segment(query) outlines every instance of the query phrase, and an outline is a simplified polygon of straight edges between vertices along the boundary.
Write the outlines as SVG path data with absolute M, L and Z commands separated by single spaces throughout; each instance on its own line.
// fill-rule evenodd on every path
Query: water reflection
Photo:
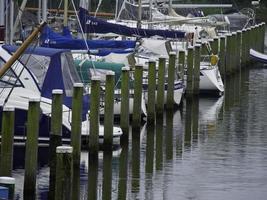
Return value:
M 98 181 L 98 155 L 92 154 L 88 154 L 89 163 L 88 176 L 88 200 L 96 200 L 97 198 Z M 84 167 L 86 167 L 85 165 Z
M 111 198 L 112 179 L 112 151 L 108 150 L 106 150 L 104 151 L 103 168 L 103 182 L 102 199 L 105 200 L 110 200 Z
M 128 142 L 128 134 L 127 137 L 123 137 L 121 141 L 122 150 L 120 156 L 119 165 L 119 175 L 118 192 L 118 200 L 123 200 L 127 199 L 127 190 L 128 172 L 128 145 L 129 147 Z
M 166 113 L 166 122 L 165 139 L 166 156 L 166 160 L 171 160 L 173 157 L 173 111 L 169 111 L 167 112 Z
M 156 170 L 161 170 L 163 165 L 162 163 L 163 161 L 163 118 L 157 118 L 156 121 Z
M 132 170 L 131 185 L 132 197 L 133 199 L 137 198 L 140 188 L 140 129 L 133 129 L 132 132 Z
M 147 135 L 146 140 L 147 138 L 146 144 L 146 148 L 145 159 L 146 157 L 145 166 L 145 199 L 153 199 L 153 194 L 152 190 L 153 186 L 153 176 L 154 158 L 154 143 L 155 133 L 155 129 L 154 125 L 149 125 L 151 126 L 147 126 Z
M 80 190 L 80 199 L 175 199 L 203 199 L 207 200 L 234 199 L 265 199 L 267 193 L 266 189 L 267 179 L 267 120 L 266 116 L 267 104 L 267 69 L 261 68 L 245 70 L 238 76 L 234 76 L 225 80 L 225 95 L 219 98 L 212 97 L 187 99 L 183 109 L 166 113 L 163 118 L 157 118 L 155 125 L 128 132 L 130 136 L 121 140 L 121 148 L 116 152 L 101 152 L 97 155 L 90 155 L 86 152 L 82 153 L 80 172 L 80 180 L 75 181 L 81 183 Z M 39 148 L 39 158 L 38 183 L 38 199 L 48 199 L 49 173 L 47 153 L 47 148 Z M 14 150 L 15 162 L 13 174 L 17 180 L 16 199 L 22 199 L 22 190 L 24 170 L 24 151 L 22 147 Z

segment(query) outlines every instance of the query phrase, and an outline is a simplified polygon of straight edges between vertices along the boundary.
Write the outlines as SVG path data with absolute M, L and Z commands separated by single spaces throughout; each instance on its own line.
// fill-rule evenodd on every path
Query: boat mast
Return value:
M 14 29 L 13 24 L 14 26 L 14 1 L 12 0 L 10 2 L 10 11 L 9 16 L 10 14 L 9 19 L 9 32 L 10 30 L 9 35 L 9 44 L 13 44 Z
M 172 9 L 172 4 L 173 6 L 172 1 L 173 0 L 169 0 L 169 6 L 168 11 L 169 15 Z
M 118 11 L 118 0 L 116 0 L 115 11 L 115 21 L 117 19 Z
M 138 15 L 137 28 L 141 28 L 142 13 L 142 0 L 138 0 Z
M 153 3 L 152 5 L 152 0 L 149 0 L 149 22 L 152 22 L 152 7 Z M 148 28 L 151 28 L 152 26 L 152 24 L 150 24 L 149 23 Z
M 27 0 L 23 0 L 23 2 L 21 4 L 20 8 L 18 12 L 18 14 L 16 18 L 16 22 L 15 20 L 13 31 L 15 32 L 13 32 L 13 36 L 11 37 L 14 37 L 14 35 L 18 28 L 19 23 L 21 20 L 22 15 L 27 3 Z
M 38 23 L 42 22 L 41 21 L 41 9 L 42 5 L 41 0 L 38 0 L 38 10 L 37 15 Z
M 22 54 L 31 43 L 38 35 L 38 34 L 42 29 L 45 25 L 46 23 L 44 22 L 40 24 L 25 41 L 16 51 L 10 59 L 1 67 L 0 72 L 0 80 L 3 76 L 9 69 L 13 64 L 13 63 L 17 61 L 17 60 Z
M 0 0 L 0 26 L 4 26 L 5 24 L 5 12 L 4 14 L 5 10 L 5 0 Z
M 68 25 L 68 0 L 64 0 L 64 19 L 63 23 L 64 27 L 67 27 Z
M 47 0 L 42 0 L 42 20 L 46 22 L 47 20 Z

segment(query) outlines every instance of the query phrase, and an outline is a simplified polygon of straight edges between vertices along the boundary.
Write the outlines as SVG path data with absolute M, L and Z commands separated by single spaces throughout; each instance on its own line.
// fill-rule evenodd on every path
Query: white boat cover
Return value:
M 250 49 L 250 56 L 251 58 L 260 62 L 265 63 L 267 64 L 267 55 L 259 52 L 253 49 Z

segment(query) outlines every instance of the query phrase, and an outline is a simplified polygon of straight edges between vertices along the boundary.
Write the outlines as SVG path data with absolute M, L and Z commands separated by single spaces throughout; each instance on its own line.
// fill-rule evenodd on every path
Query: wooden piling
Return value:
M 217 36 L 213 38 L 212 46 L 211 49 L 212 47 L 212 52 L 214 55 L 218 55 L 219 47 L 219 39 Z
M 226 62 L 225 71 L 225 75 L 230 75 L 231 73 L 231 61 L 232 55 L 231 57 L 232 49 L 232 43 L 231 45 L 232 39 L 231 41 L 232 34 L 228 33 L 227 35 L 226 33 Z
M 135 66 L 134 81 L 134 100 L 133 107 L 132 124 L 133 128 L 137 128 L 140 127 L 141 123 L 141 109 L 142 93 L 142 89 L 143 71 L 143 66 L 141 65 L 137 65 Z
M 14 111 L 15 111 L 14 107 L 6 106 L 3 108 L 2 117 L 2 127 L 1 131 L 2 135 L 1 140 L 1 159 L 0 172 L 0 176 L 10 176 L 12 175 L 13 163 L 13 148 L 14 128 L 14 122 L 15 116 Z
M 37 98 L 30 98 L 29 100 L 29 104 L 27 122 L 27 137 L 26 144 L 25 161 L 24 192 L 24 196 L 28 196 L 28 194 L 31 194 L 31 196 L 35 196 L 36 184 L 37 161 L 38 151 L 38 145 L 39 127 L 40 105 L 40 99 L 39 97 Z
M 254 36 L 252 34 L 252 30 L 253 29 L 249 28 L 247 30 L 247 47 L 246 52 L 247 58 L 246 56 L 247 60 L 246 58 L 246 64 L 248 64 L 250 60 L 250 55 L 249 57 L 250 53 L 250 49 L 253 42 L 253 38 Z
M 242 37 L 241 42 L 242 40 L 241 45 L 241 68 L 244 67 L 244 66 L 246 62 L 246 44 L 247 46 L 246 41 L 247 36 L 246 29 L 243 29 L 242 32 Z
M 51 127 L 50 138 L 51 140 L 51 136 L 57 140 L 58 140 L 58 146 L 62 145 L 61 144 L 62 132 L 62 109 L 63 111 L 62 104 L 62 100 L 63 90 L 59 89 L 56 89 L 52 91 L 52 103 L 51 122 Z
M 57 157 L 56 176 L 55 198 L 55 200 L 60 200 L 64 199 L 65 200 L 71 200 L 72 198 L 72 188 L 73 168 L 73 158 L 72 160 L 73 154 L 73 148 L 69 146 L 60 146 L 56 148 Z
M 261 25 L 261 38 L 260 43 L 261 49 L 260 47 L 261 52 L 264 52 L 265 44 L 265 30 L 266 32 L 265 28 L 266 26 L 265 22 L 262 22 Z
M 194 63 L 194 48 L 192 47 L 188 47 L 187 64 L 187 79 L 186 90 L 186 94 L 187 96 L 191 96 L 193 93 L 193 71 L 194 65 L 193 67 Z
M 72 106 L 72 113 L 71 132 L 71 145 L 73 148 L 73 162 L 74 166 L 80 166 L 80 161 L 81 143 L 81 132 L 82 112 L 82 108 L 83 102 L 82 104 L 83 94 L 83 84 L 81 83 L 74 83 L 73 89 Z
M 209 38 L 208 41 L 209 44 L 211 49 L 211 53 L 215 54 L 213 52 L 214 44 L 214 39 L 213 38 Z
M 130 68 L 128 67 L 123 67 L 122 69 L 121 94 L 121 107 L 120 124 L 121 128 L 123 132 L 123 134 L 128 134 L 129 130 L 129 72 Z
M 164 102 L 165 84 L 165 72 L 166 62 L 166 58 L 161 56 L 159 59 L 158 73 L 157 88 L 157 93 L 156 108 L 156 112 L 158 116 L 163 114 L 164 108 Z
M 231 55 L 232 68 L 231 72 L 234 73 L 237 71 L 237 52 L 239 52 L 239 50 L 237 48 L 237 32 L 233 32 L 232 35 L 232 54 L 231 52 L 232 57 Z
M 99 148 L 98 142 L 99 136 L 99 122 L 100 96 L 100 77 L 96 76 L 93 76 L 91 79 L 91 86 L 90 105 L 90 124 L 89 145 L 89 149 L 92 154 L 97 153 Z
M 169 55 L 168 76 L 167 84 L 168 82 L 167 89 L 167 93 L 166 108 L 169 109 L 173 109 L 174 103 L 174 84 L 175 76 L 176 58 L 176 53 L 174 52 L 170 52 Z
M 50 170 L 49 177 L 49 199 L 54 199 L 55 184 L 56 170 L 56 147 L 62 145 L 62 113 L 63 107 L 62 109 L 63 90 L 59 89 L 56 89 L 52 91 L 52 102 L 51 123 L 51 129 L 49 143 L 49 166 Z
M 195 46 L 194 61 L 194 67 L 193 71 L 194 69 L 193 75 L 194 79 L 193 84 L 193 92 L 196 96 L 197 95 L 199 94 L 199 90 L 200 74 L 200 60 L 201 46 L 200 44 L 196 44 Z
M 147 119 L 149 124 L 154 124 L 155 114 L 155 100 L 156 82 L 156 64 L 155 60 L 149 60 L 148 77 L 148 94 L 147 111 Z
M 258 29 L 258 25 L 253 25 L 255 26 L 251 26 L 253 38 L 253 41 L 251 45 L 251 48 L 258 51 L 258 42 L 260 38 L 259 35 Z
M 242 48 L 242 31 L 238 30 L 240 31 L 237 31 L 237 44 L 236 42 L 237 48 L 236 47 L 237 52 L 237 56 L 236 57 L 237 61 L 236 65 L 237 63 L 237 71 L 240 71 L 241 58 Z
M 115 74 L 113 71 L 109 71 L 106 75 L 105 92 L 105 96 L 104 115 L 104 145 L 107 146 L 111 146 L 113 142 L 113 136 L 114 108 L 114 96 L 115 78 Z
M 8 188 L 8 198 L 9 200 L 13 200 L 15 197 L 15 178 L 11 177 L 4 176 L 0 177 L 0 186 Z
M 178 64 L 179 62 L 178 66 L 179 78 L 180 79 L 184 80 L 184 76 L 185 64 L 185 51 L 181 50 L 180 52 L 179 50 L 178 59 L 179 59 Z
M 225 41 L 226 43 L 226 37 L 224 36 L 220 36 L 220 40 L 219 55 L 220 60 L 219 61 L 219 70 L 222 77 L 226 76 L 225 75 L 225 52 L 226 54 L 225 49 L 226 45 Z

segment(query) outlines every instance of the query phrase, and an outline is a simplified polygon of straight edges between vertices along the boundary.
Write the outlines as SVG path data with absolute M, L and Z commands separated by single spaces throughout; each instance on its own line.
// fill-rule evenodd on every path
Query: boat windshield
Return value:
M 46 75 L 51 59 L 47 56 L 38 55 L 34 54 L 23 54 L 20 59 L 20 60 L 32 73 L 35 77 L 35 79 L 38 84 L 40 88 L 42 88 Z
M 81 81 L 77 72 L 75 68 L 75 67 L 74 63 L 73 58 L 70 52 L 66 52 L 61 54 L 61 67 L 63 76 L 63 80 L 65 89 L 66 96 L 72 96 L 72 92 L 74 83 L 80 83 Z
M 22 86 L 21 83 L 18 78 L 15 74 L 12 68 L 10 68 L 4 75 L 0 80 L 0 88 L 15 87 L 20 87 Z M 4 60 L 0 58 L 0 68 L 5 64 Z M 11 67 L 16 67 L 16 62 L 15 64 Z

